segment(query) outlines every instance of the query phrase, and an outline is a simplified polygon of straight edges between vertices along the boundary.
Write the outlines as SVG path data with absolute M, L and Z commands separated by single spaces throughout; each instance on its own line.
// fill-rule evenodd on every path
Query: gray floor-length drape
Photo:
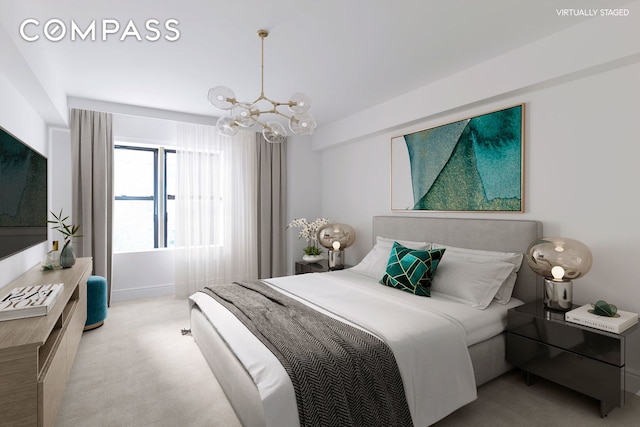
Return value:
M 272 144 L 266 141 L 261 133 L 257 133 L 258 165 L 258 218 L 258 272 L 259 278 L 266 278 L 277 277 L 285 275 L 285 249 L 284 232 L 286 224 L 286 143 Z
M 72 187 L 72 219 L 75 224 L 80 224 L 82 237 L 73 243 L 74 251 L 77 256 L 93 258 L 94 275 L 106 277 L 108 286 L 108 302 L 110 306 L 112 281 L 112 223 L 113 201 L 113 149 L 112 114 L 78 109 L 71 109 Z

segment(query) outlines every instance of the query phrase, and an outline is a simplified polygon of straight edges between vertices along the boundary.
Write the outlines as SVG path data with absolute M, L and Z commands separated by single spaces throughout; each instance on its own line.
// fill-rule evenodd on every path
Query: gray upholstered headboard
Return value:
M 542 223 L 538 221 L 526 220 L 466 219 L 394 216 L 375 216 L 373 220 L 373 240 L 377 236 L 406 240 L 433 242 L 472 249 L 525 253 L 530 243 L 542 236 Z M 532 301 L 542 296 L 542 288 L 541 279 L 523 261 L 513 293 L 515 297 L 525 302 Z

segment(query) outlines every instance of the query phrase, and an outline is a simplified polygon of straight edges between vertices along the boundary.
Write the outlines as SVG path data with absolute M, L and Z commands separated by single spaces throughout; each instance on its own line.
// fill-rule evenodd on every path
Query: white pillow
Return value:
M 431 244 L 426 242 L 421 242 L 398 240 L 377 236 L 376 239 L 376 244 L 368 254 L 363 259 L 360 263 L 351 268 L 351 270 L 371 277 L 379 281 L 385 274 L 390 255 L 393 245 L 396 241 L 407 248 L 419 250 L 426 250 L 431 248 Z
M 514 269 L 514 265 L 504 261 L 478 262 L 454 258 L 448 258 L 448 248 L 439 264 L 432 281 L 431 291 L 444 294 L 452 299 L 479 309 L 485 309 L 492 301 L 497 291 Z
M 510 263 L 514 265 L 514 269 L 501 286 L 496 293 L 495 298 L 500 304 L 507 304 L 510 300 L 517 277 L 517 273 L 522 263 L 523 257 L 523 253 L 502 252 L 470 249 L 457 247 L 434 243 L 432 248 L 447 248 L 445 258 L 450 259 L 455 258 L 468 261 L 485 262 L 501 261 Z

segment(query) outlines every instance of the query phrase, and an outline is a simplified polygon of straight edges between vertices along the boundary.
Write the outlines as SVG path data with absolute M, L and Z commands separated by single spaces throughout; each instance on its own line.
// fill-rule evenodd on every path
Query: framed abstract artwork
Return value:
M 524 212 L 523 190 L 524 162 L 524 103 L 500 110 L 400 136 L 391 138 L 391 211 L 499 212 Z

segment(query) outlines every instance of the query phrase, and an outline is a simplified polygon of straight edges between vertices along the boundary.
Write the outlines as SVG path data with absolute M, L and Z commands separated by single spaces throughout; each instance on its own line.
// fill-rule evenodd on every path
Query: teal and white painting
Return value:
M 523 135 L 524 103 L 512 107 L 448 124 L 392 138 L 391 169 L 391 210 L 463 211 L 523 212 Z

